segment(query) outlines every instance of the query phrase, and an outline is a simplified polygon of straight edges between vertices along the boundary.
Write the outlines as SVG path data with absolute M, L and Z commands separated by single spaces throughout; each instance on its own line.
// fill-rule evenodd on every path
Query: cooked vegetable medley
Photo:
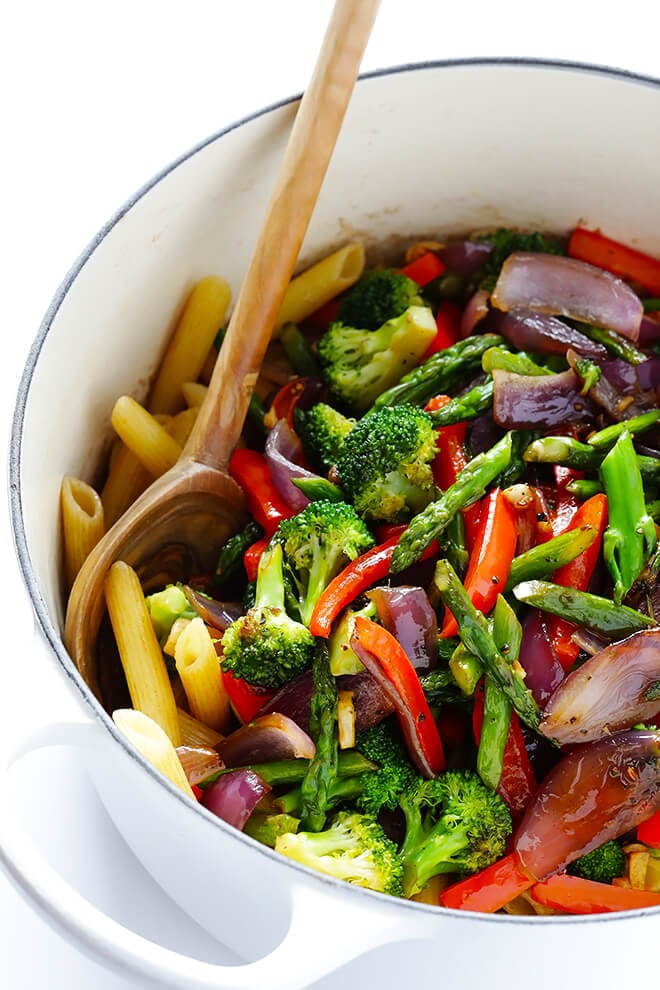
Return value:
M 592 913 L 660 906 L 660 557 L 657 522 L 660 515 L 660 262 L 580 227 L 568 239 L 503 229 L 448 242 L 414 244 L 394 268 L 367 269 L 357 283 L 271 344 L 240 445 L 228 469 L 246 496 L 247 516 L 220 553 L 217 573 L 191 576 L 145 598 L 182 714 L 177 754 L 196 798 L 209 810 L 298 863 L 372 890 L 462 910 L 519 914 Z M 232 713 L 204 720 L 188 686 L 191 628 L 199 621 L 214 663 L 210 690 L 228 699 Z

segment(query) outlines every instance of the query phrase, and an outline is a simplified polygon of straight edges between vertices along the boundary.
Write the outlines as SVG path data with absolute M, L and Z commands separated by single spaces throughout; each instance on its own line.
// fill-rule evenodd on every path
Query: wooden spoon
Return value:
M 226 471 L 229 459 L 239 437 L 253 388 L 342 124 L 380 0 L 336 0 L 312 78 L 301 102 L 265 218 L 203 405 L 177 465 L 153 483 L 112 527 L 87 558 L 74 583 L 68 602 L 64 642 L 91 688 L 98 693 L 94 655 L 96 640 L 105 608 L 103 587 L 110 566 L 119 559 L 133 565 L 144 581 L 159 573 L 165 580 L 214 566 L 219 547 L 240 524 L 245 512 L 243 495 Z

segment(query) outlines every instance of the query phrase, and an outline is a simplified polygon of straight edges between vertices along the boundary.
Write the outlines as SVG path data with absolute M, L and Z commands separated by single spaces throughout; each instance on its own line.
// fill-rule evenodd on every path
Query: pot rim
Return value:
M 226 823 L 199 804 L 195 804 L 135 749 L 121 732 L 90 690 L 68 653 L 41 595 L 30 557 L 22 512 L 21 485 L 22 444 L 25 413 L 34 371 L 45 340 L 63 302 L 86 263 L 119 221 L 153 188 L 173 171 L 205 148 L 237 129 L 263 116 L 299 101 L 302 93 L 278 100 L 235 121 L 192 146 L 144 183 L 111 217 L 92 238 L 65 275 L 45 313 L 28 353 L 17 391 L 9 441 L 8 468 L 10 517 L 16 554 L 23 579 L 41 631 L 58 661 L 71 689 L 128 755 L 175 798 L 203 816 L 221 831 L 280 865 L 297 870 L 325 887 L 330 886 L 345 894 L 346 883 L 289 860 Z M 568 60 L 530 57 L 486 56 L 405 63 L 359 73 L 358 82 L 409 72 L 461 68 L 512 67 L 566 71 L 636 83 L 660 90 L 660 79 L 618 67 Z M 646 908 L 616 914 L 529 916 L 471 913 L 472 921 L 525 926 L 607 923 L 660 913 L 660 908 Z M 388 896 L 353 885 L 351 896 L 378 900 L 406 910 L 439 914 L 447 918 L 465 919 L 465 912 Z

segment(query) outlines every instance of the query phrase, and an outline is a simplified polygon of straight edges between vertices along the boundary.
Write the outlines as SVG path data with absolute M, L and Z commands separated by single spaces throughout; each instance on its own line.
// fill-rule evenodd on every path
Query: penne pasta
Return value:
M 90 485 L 77 478 L 65 477 L 62 483 L 60 496 L 63 533 L 65 568 L 67 583 L 71 586 L 79 570 L 89 553 L 104 534 L 105 530 L 103 505 L 100 496 Z
M 365 253 L 363 245 L 356 243 L 351 243 L 323 259 L 291 280 L 286 292 L 274 329 L 273 338 L 277 337 L 280 330 L 284 324 L 289 322 L 298 323 L 305 319 L 326 303 L 354 284 L 362 275 L 365 265 Z
M 153 477 L 159 477 L 175 464 L 181 452 L 181 447 L 162 424 L 135 400 L 128 396 L 121 396 L 115 403 L 111 417 L 112 424 L 119 436 Z
M 101 493 L 101 500 L 103 505 L 106 528 L 110 528 L 153 480 L 152 476 L 137 457 L 122 441 L 118 440 L 112 454 L 108 474 Z
M 154 720 L 142 712 L 131 709 L 118 709 L 112 713 L 113 720 L 119 729 L 142 755 L 165 776 L 189 796 L 194 798 L 194 795 L 173 744 L 168 736 Z
M 226 281 L 215 276 L 208 276 L 200 280 L 191 291 L 169 343 L 150 393 L 148 404 L 149 411 L 156 413 L 173 413 L 182 408 L 183 402 L 181 387 L 184 381 L 195 381 L 199 376 L 215 337 L 224 320 L 231 297 L 231 291 Z
M 211 728 L 188 713 L 181 708 L 178 708 L 178 713 L 182 745 L 213 748 L 224 738 L 222 734 Z
M 164 658 L 153 628 L 138 576 L 126 562 L 117 561 L 111 567 L 105 582 L 105 600 L 127 682 L 133 707 L 151 717 L 161 726 L 175 746 L 180 744 L 180 731 L 173 690 L 168 676 Z
M 179 445 L 182 449 L 184 447 L 198 414 L 199 407 L 189 407 L 176 414 L 166 426 L 166 430 Z
M 177 670 L 185 691 L 191 714 L 201 722 L 219 731 L 224 731 L 228 728 L 231 718 L 229 699 L 223 687 L 220 662 L 208 629 L 200 617 L 191 620 L 179 635 L 176 642 L 174 655 Z
M 206 395 L 208 388 L 203 384 L 199 382 L 193 381 L 182 383 L 182 392 L 187 405 L 191 408 L 200 407 Z

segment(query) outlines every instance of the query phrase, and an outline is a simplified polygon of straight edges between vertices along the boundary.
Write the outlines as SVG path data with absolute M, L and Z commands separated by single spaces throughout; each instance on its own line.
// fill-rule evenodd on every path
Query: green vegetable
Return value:
M 278 837 L 275 844 L 276 851 L 300 863 L 323 873 L 359 886 L 396 896 L 401 896 L 402 867 L 395 844 L 388 839 L 380 825 L 368 815 L 346 812 L 339 812 L 325 831 L 289 833 Z
M 567 866 L 567 872 L 575 876 L 601 883 L 611 884 L 614 879 L 624 876 L 626 872 L 626 856 L 619 842 L 615 840 L 611 840 L 575 860 Z
M 472 873 L 484 868 L 503 856 L 512 827 L 512 821 L 508 807 L 500 796 L 486 788 L 476 774 L 468 770 L 443 772 L 437 779 L 427 780 L 417 777 L 402 794 L 400 802 L 406 821 L 406 831 L 400 854 L 403 860 L 403 883 L 405 896 L 409 897 L 423 889 L 432 877 L 444 873 Z
M 531 548 L 513 559 L 505 591 L 511 591 L 513 587 L 524 581 L 549 578 L 559 568 L 571 562 L 594 542 L 597 532 L 593 526 L 585 525 L 575 529 L 564 532 L 543 543 Z
M 305 455 L 313 466 L 327 473 L 336 462 L 345 438 L 355 425 L 355 420 L 345 416 L 326 403 L 321 402 L 313 405 L 307 412 L 296 407 L 294 414 L 294 425 L 303 445 Z
M 573 321 L 575 326 L 584 334 L 592 340 L 603 345 L 609 352 L 633 365 L 644 363 L 648 356 L 636 348 L 630 341 L 611 330 L 591 325 Z
M 630 419 L 613 424 L 591 435 L 587 441 L 589 445 L 598 449 L 607 450 L 614 444 L 623 432 L 627 432 L 633 436 L 655 425 L 660 419 L 660 409 L 655 409 Z
M 376 330 L 388 321 L 398 317 L 411 307 L 424 305 L 417 283 L 401 273 L 391 269 L 380 269 L 366 272 L 343 298 L 340 304 L 338 315 L 339 322 L 361 329 Z
M 609 599 L 589 593 L 543 581 L 530 580 L 516 585 L 512 592 L 519 601 L 538 608 L 583 627 L 605 638 L 614 640 L 623 638 L 635 632 L 656 625 L 653 620 L 631 608 L 613 602 Z
M 417 561 L 432 542 L 440 537 L 455 514 L 461 509 L 470 505 L 484 494 L 488 486 L 508 465 L 511 457 L 512 435 L 508 433 L 487 451 L 474 457 L 458 475 L 455 482 L 433 502 L 415 516 L 395 547 L 390 566 L 391 573 L 397 573 Z
M 488 673 L 485 678 L 483 722 L 477 757 L 477 771 L 484 784 L 493 790 L 498 787 L 502 773 L 504 752 L 508 735 L 511 713 L 511 703 Z M 522 627 L 513 610 L 503 597 L 499 594 L 493 614 L 493 642 L 507 662 L 512 665 L 518 660 L 522 637 Z
M 528 355 L 524 352 L 512 352 L 503 347 L 491 347 L 484 354 L 482 358 L 482 368 L 484 372 L 489 373 L 496 369 L 527 376 L 546 376 L 554 373 L 549 369 L 538 364 Z
M 598 471 L 602 463 L 605 452 L 589 443 L 582 443 L 570 437 L 562 436 L 547 436 L 533 441 L 524 449 L 523 458 L 527 462 L 558 464 L 579 470 Z M 660 480 L 660 459 L 643 455 L 636 456 L 637 468 L 643 479 L 650 484 L 658 484 Z
M 445 349 L 430 356 L 423 364 L 404 375 L 398 383 L 393 385 L 375 397 L 374 405 L 375 409 L 407 403 L 423 406 L 434 396 L 440 394 L 450 394 L 460 388 L 469 377 L 480 370 L 483 355 L 489 348 L 503 343 L 503 338 L 494 334 L 484 334 L 469 337 L 456 343 Z
M 394 810 L 403 791 L 417 775 L 408 757 L 396 725 L 388 718 L 358 735 L 355 747 L 370 761 L 379 767 L 376 771 L 363 774 L 360 779 L 361 792 L 356 804 L 360 810 L 376 816 L 383 808 Z
M 338 486 L 326 479 L 320 478 L 292 478 L 292 483 L 311 501 L 319 501 L 342 502 L 346 501 L 346 496 L 343 490 Z
M 312 665 L 314 689 L 310 705 L 310 733 L 316 745 L 316 750 L 301 784 L 302 806 L 302 817 L 305 828 L 318 833 L 325 825 L 330 790 L 337 777 L 338 761 L 338 737 L 337 720 L 338 694 L 335 680 L 330 672 L 327 643 L 318 640 Z
M 438 667 L 420 676 L 419 680 L 430 706 L 441 706 L 447 704 L 460 705 L 464 698 L 460 690 L 451 668 Z
M 403 313 L 374 330 L 364 329 L 340 322 L 333 323 L 319 341 L 318 351 L 325 381 L 335 396 L 350 409 L 360 413 L 367 411 L 382 392 L 397 384 L 408 369 L 416 366 L 437 332 L 435 321 L 431 310 L 421 306 L 412 306 Z
M 300 824 L 300 819 L 287 814 L 268 814 L 254 810 L 243 827 L 243 832 L 260 842 L 274 848 L 278 837 L 290 833 L 296 833 Z
M 657 541 L 655 525 L 646 510 L 641 474 L 630 434 L 623 432 L 612 449 L 603 460 L 600 471 L 601 477 L 608 501 L 608 525 L 603 538 L 603 552 L 606 563 L 614 581 L 614 600 L 619 604 L 630 589 L 655 550 Z
M 373 546 L 373 538 L 369 530 L 350 505 L 343 502 L 318 501 L 311 503 L 295 516 L 281 521 L 273 537 L 273 542 L 281 546 L 284 554 L 285 571 L 292 584 L 303 624 L 308 625 L 318 598 L 335 576 L 351 561 Z
M 428 412 L 433 424 L 436 428 L 474 419 L 491 408 L 494 394 L 494 381 L 489 377 L 487 381 L 477 384 L 460 396 L 454 398 L 442 408 Z
M 589 499 L 594 495 L 602 492 L 602 486 L 599 481 L 591 479 L 572 479 L 566 486 L 566 490 L 575 495 L 579 499 L 583 501 Z
M 244 529 L 230 537 L 221 550 L 212 584 L 214 589 L 235 589 L 242 579 L 244 580 L 243 558 L 246 550 L 254 543 L 263 537 L 263 529 L 254 520 L 250 520 Z
M 279 338 L 283 346 L 290 365 L 295 374 L 301 377 L 320 377 L 320 366 L 304 335 L 295 323 L 287 323 L 282 327 Z
M 147 596 L 145 600 L 157 638 L 162 646 L 166 641 L 174 622 L 180 618 L 193 619 L 198 615 L 197 611 L 190 605 L 181 585 L 170 584 L 165 589 Z
M 587 358 L 577 358 L 573 364 L 573 369 L 583 382 L 583 386 L 580 392 L 581 395 L 586 395 L 589 391 L 600 379 L 602 375 L 602 370 L 599 365 Z
M 228 627 L 222 636 L 223 668 L 253 684 L 277 689 L 310 666 L 314 650 L 314 638 L 306 627 L 290 618 L 285 611 L 282 565 L 282 548 L 277 544 L 271 544 L 262 555 L 257 575 L 255 604 L 243 615 Z
M 548 254 L 565 254 L 564 244 L 557 238 L 549 237 L 539 232 L 523 232 L 506 228 L 499 228 L 477 239 L 493 244 L 493 250 L 479 273 L 479 287 L 488 291 L 492 291 L 503 264 L 510 254 L 517 252 L 538 252 Z
M 460 640 L 449 660 L 449 669 L 456 683 L 465 697 L 472 697 L 483 674 L 483 668 L 478 658 Z
M 345 609 L 339 618 L 334 624 L 328 640 L 331 673 L 335 676 L 348 675 L 359 673 L 364 670 L 364 666 L 350 645 L 350 641 L 354 630 L 356 616 L 360 615 L 366 618 L 377 620 L 378 616 L 377 610 L 373 602 L 369 602 L 365 607 L 359 610 Z
M 436 492 L 431 465 L 436 453 L 436 437 L 429 415 L 412 405 L 402 405 L 378 410 L 363 417 L 345 439 L 336 467 L 342 486 L 353 503 L 358 514 L 366 519 L 393 522 L 405 519 L 428 504 Z
M 486 672 L 503 693 L 524 723 L 535 729 L 539 723 L 539 709 L 530 692 L 525 686 L 520 668 L 509 664 L 498 648 L 489 629 L 487 619 L 474 608 L 463 586 L 447 560 L 440 560 L 435 567 L 434 584 L 444 603 L 452 612 L 457 621 L 461 638 L 466 648 L 476 656 Z

